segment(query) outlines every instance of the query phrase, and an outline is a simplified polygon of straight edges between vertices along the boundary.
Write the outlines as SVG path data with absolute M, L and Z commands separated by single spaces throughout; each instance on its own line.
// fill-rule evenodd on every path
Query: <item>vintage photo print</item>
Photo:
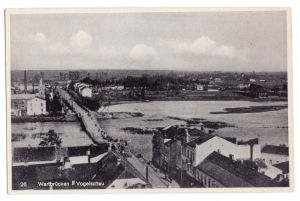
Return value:
M 287 8 L 178 9 L 9 9 L 5 10 L 6 26 L 7 165 L 8 194 L 71 193 L 154 193 L 187 192 L 270 192 L 293 191 L 294 187 L 293 122 L 291 10 Z

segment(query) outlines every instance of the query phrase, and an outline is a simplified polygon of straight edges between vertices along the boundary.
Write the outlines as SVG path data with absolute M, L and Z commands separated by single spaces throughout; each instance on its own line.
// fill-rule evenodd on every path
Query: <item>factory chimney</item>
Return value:
M 24 72 L 24 92 L 26 95 L 27 91 L 27 82 L 26 73 L 26 69 Z

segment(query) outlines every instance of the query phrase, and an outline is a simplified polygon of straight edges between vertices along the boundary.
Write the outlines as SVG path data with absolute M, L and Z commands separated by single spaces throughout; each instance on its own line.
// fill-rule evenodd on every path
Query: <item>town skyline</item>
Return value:
M 115 13 L 81 14 L 31 15 L 11 15 L 11 55 L 13 59 L 11 65 L 12 70 L 21 70 L 72 69 L 76 70 L 83 69 L 162 70 L 211 71 L 287 71 L 287 39 L 286 12 L 264 12 L 256 11 L 254 12 L 208 12 L 186 13 Z

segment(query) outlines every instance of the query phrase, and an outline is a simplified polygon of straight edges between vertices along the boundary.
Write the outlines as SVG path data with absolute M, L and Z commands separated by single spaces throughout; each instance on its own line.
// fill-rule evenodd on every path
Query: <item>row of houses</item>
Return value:
M 153 137 L 153 155 L 152 162 L 163 170 L 167 174 L 172 175 L 180 181 L 182 186 L 190 186 L 195 185 L 207 187 L 262 187 L 282 185 L 287 185 L 273 181 L 278 175 L 282 175 L 287 180 L 288 174 L 288 170 L 282 170 L 275 167 L 274 164 L 284 163 L 288 163 L 288 151 L 283 153 L 280 157 L 274 158 L 273 153 L 267 153 L 265 146 L 262 150 L 257 138 L 245 142 L 239 141 L 235 138 L 225 138 L 215 135 L 206 133 L 196 128 L 192 129 L 185 129 L 174 126 L 168 126 L 157 132 Z M 286 150 L 289 148 L 280 147 Z
M 142 188 L 151 188 L 146 178 L 131 165 L 121 154 L 109 149 L 107 143 L 99 145 L 67 147 L 51 146 L 53 147 L 35 147 L 13 148 L 12 174 L 12 190 L 47 190 L 70 189 L 119 189 Z

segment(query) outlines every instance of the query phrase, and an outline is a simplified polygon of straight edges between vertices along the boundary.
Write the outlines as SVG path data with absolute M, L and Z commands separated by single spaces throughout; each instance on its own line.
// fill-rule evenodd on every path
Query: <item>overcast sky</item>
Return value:
M 39 70 L 82 69 L 160 69 L 173 70 L 224 71 L 287 71 L 287 25 L 285 12 L 257 12 L 207 12 L 185 13 L 156 13 L 82 14 L 67 14 L 11 15 L 11 64 L 13 70 L 35 69 Z

